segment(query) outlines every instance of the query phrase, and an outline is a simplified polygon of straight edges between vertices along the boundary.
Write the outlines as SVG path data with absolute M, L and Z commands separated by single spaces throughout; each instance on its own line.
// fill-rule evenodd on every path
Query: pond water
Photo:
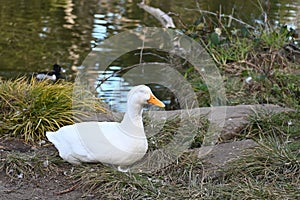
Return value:
M 87 1 L 83 0 L 0 0 L 0 78 L 12 78 L 24 75 L 31 75 L 40 71 L 51 70 L 53 64 L 58 63 L 63 66 L 66 71 L 66 78 L 71 81 L 87 55 L 102 41 L 123 31 L 149 26 L 156 27 L 161 26 L 156 19 L 137 6 L 140 0 L 91 0 Z M 173 0 L 165 1 L 154 0 L 145 2 L 164 11 L 178 13 L 185 24 L 192 24 L 199 18 L 198 5 L 201 9 L 217 13 L 221 9 L 222 13 L 229 15 L 234 11 L 234 17 L 254 26 L 258 26 L 265 18 L 260 6 L 268 13 L 268 17 L 276 23 L 287 23 L 299 28 L 300 21 L 298 17 L 300 2 L 291 0 L 271 1 L 263 1 L 259 6 L 256 0 L 239 1 L 235 0 L 199 0 L 197 6 L 194 0 Z M 130 83 L 120 75 L 107 79 L 98 90 L 99 96 L 104 98 L 114 110 L 123 111 L 127 92 L 131 87 Z M 109 76 L 123 67 L 139 63 L 139 55 L 133 58 L 124 56 L 123 60 L 119 59 L 104 73 L 99 70 L 99 79 Z M 173 101 L 169 92 L 158 95 L 168 106 Z M 159 94 L 163 87 L 153 86 Z M 177 28 L 181 26 L 175 15 Z

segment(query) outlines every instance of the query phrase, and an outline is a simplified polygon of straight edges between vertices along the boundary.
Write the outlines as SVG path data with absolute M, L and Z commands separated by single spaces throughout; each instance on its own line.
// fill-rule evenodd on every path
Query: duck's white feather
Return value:
M 55 81 L 57 79 L 56 75 L 52 74 L 54 75 L 41 74 L 37 74 L 36 77 L 38 80 L 50 80 Z

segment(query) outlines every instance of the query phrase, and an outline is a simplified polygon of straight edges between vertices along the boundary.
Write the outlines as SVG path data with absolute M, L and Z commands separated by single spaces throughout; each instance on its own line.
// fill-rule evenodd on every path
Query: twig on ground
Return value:
M 79 182 L 70 187 L 64 190 L 57 192 L 55 192 L 56 195 L 60 195 L 68 193 L 75 190 L 79 185 Z

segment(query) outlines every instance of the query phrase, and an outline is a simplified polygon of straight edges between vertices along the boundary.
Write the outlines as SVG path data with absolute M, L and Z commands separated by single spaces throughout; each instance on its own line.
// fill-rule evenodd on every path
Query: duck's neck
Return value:
M 136 105 L 128 103 L 126 112 L 120 126 L 122 130 L 131 135 L 138 136 L 144 136 L 144 130 L 142 116 L 142 105 Z

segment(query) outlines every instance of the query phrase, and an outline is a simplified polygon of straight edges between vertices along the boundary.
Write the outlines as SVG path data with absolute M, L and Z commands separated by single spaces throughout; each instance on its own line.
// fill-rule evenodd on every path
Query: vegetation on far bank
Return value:
M 271 26 L 267 24 L 254 30 L 245 26 L 236 25 L 236 27 L 224 25 L 226 22 L 217 19 L 213 22 L 204 25 L 203 20 L 203 15 L 191 26 L 184 32 L 201 43 L 207 50 L 223 75 L 225 81 L 227 104 L 231 105 L 244 104 L 259 104 L 268 103 L 291 107 L 299 107 L 300 103 L 300 52 L 298 34 L 295 30 L 285 25 L 277 25 Z M 209 95 L 203 82 L 200 77 L 195 75 L 191 66 L 186 73 L 191 80 L 196 90 L 203 98 L 199 98 L 199 102 L 203 102 L 204 105 L 209 105 Z

